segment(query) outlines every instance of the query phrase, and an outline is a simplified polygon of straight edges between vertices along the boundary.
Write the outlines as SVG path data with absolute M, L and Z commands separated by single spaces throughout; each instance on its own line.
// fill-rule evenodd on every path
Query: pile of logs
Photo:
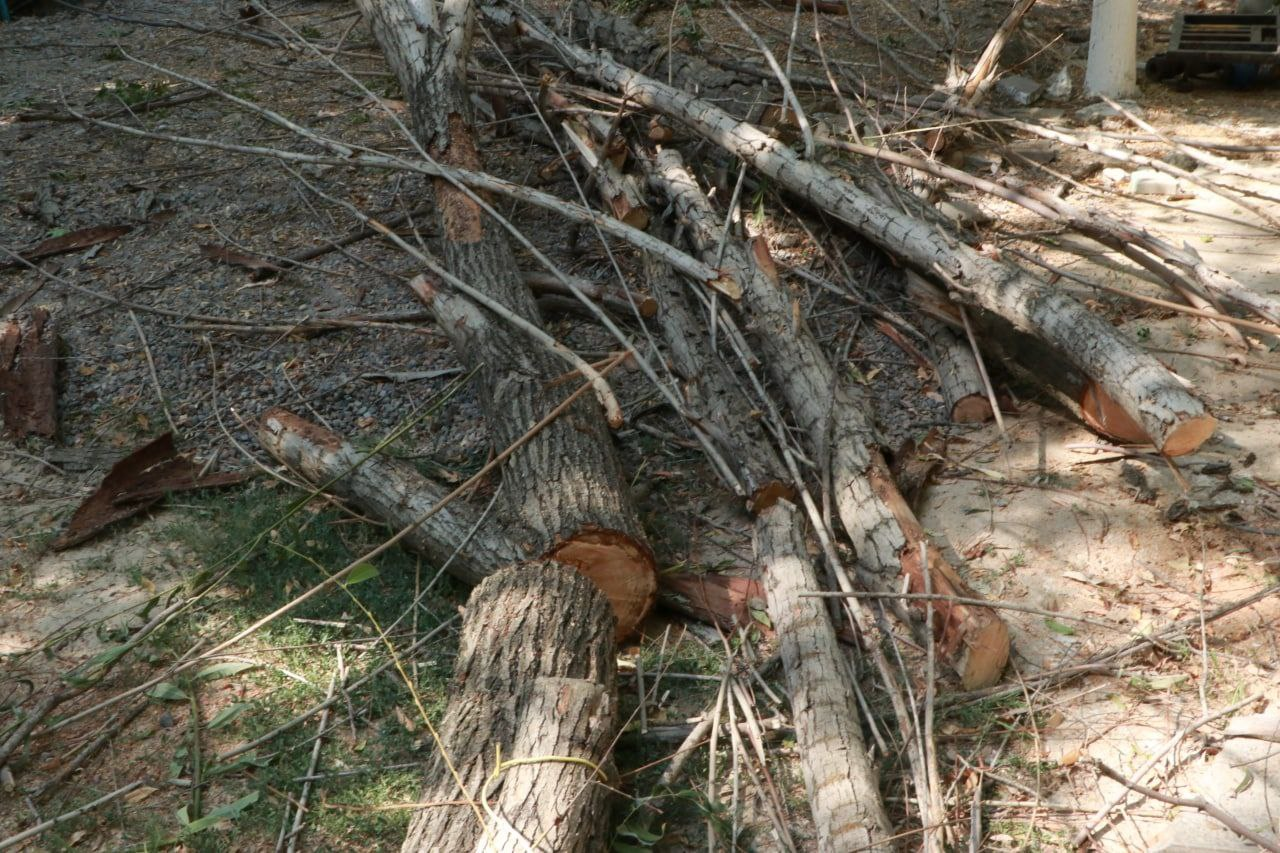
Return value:
M 1216 421 L 1179 377 L 1068 293 L 966 240 L 876 181 L 854 182 L 822 165 L 794 92 L 772 107 L 759 97 L 761 78 L 715 67 L 581 1 L 550 21 L 515 3 L 478 8 L 469 1 L 359 0 L 360 8 L 405 94 L 417 151 L 431 173 L 442 259 L 412 284 L 465 365 L 476 370 L 494 451 L 508 450 L 495 511 L 487 517 L 456 500 L 417 526 L 403 543 L 472 585 L 453 690 L 422 799 L 444 805 L 416 812 L 404 849 L 606 849 L 611 747 L 619 725 L 614 681 L 616 642 L 634 635 L 661 592 L 657 568 L 609 435 L 624 416 L 608 390 L 607 366 L 578 363 L 565 381 L 566 355 L 548 344 L 534 290 L 573 302 L 605 324 L 631 312 L 656 332 L 657 355 L 680 388 L 670 399 L 728 489 L 740 496 L 753 519 L 758 567 L 780 646 L 808 797 L 824 850 L 890 849 L 892 831 L 866 747 L 849 655 L 879 656 L 874 630 L 853 604 L 841 608 L 857 636 L 849 645 L 822 599 L 803 596 L 833 581 L 839 592 L 920 593 L 895 611 L 969 689 L 998 682 L 1009 656 L 1009 631 L 926 534 L 887 463 L 865 388 L 844 378 L 794 304 L 765 242 L 726 225 L 726 214 L 682 155 L 678 139 L 712 144 L 727 161 L 841 223 L 908 269 L 908 294 L 927 317 L 922 330 L 955 422 L 983 421 L 997 415 L 1000 404 L 975 344 L 980 338 L 989 358 L 1025 363 L 1092 427 L 1120 441 L 1148 443 L 1169 456 L 1191 453 L 1212 435 Z M 490 204 L 499 184 L 485 178 L 467 73 L 479 16 L 496 41 L 540 83 L 526 95 L 539 120 L 529 132 L 556 140 L 603 214 L 573 208 L 578 225 L 608 222 L 609 234 L 640 247 L 646 293 L 610 292 L 557 272 L 521 273 L 507 224 Z M 263 417 L 259 437 L 269 452 L 296 472 L 389 525 L 409 527 L 449 491 L 404 464 L 360 453 L 340 437 L 280 409 Z M 1204 313 L 1234 303 L 1273 323 L 1275 306 L 1248 304 L 1230 280 L 1185 250 L 1022 187 L 1015 195 L 1037 211 L 1133 256 Z M 841 563 L 813 494 L 827 496 L 839 529 L 858 556 L 856 571 Z M 771 417 L 762 418 L 742 390 L 767 381 L 777 399 Z M 785 142 L 789 110 L 802 145 Z

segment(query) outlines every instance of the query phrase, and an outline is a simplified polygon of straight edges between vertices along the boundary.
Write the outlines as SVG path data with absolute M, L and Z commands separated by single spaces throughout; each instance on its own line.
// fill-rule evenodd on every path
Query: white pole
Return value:
M 1088 61 L 1085 79 L 1086 93 L 1104 95 L 1115 98 L 1128 97 L 1135 93 L 1137 17 L 1137 0 L 1093 0 Z

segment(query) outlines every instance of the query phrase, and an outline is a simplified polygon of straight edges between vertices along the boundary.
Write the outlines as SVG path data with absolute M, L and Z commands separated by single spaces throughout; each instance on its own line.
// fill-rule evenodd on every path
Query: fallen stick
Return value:
M 4 839 L 0 840 L 0 850 L 10 849 L 28 839 L 39 835 L 57 825 L 74 819 L 114 800 L 126 795 L 144 784 L 144 780 L 136 780 L 76 809 L 40 823 L 28 829 Z

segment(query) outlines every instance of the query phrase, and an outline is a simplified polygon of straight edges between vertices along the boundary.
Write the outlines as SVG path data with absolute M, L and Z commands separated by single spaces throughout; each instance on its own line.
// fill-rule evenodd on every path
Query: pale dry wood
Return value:
M 256 438 L 271 455 L 312 484 L 323 485 L 326 491 L 348 501 L 363 513 L 400 529 L 438 503 L 451 491 L 424 477 L 411 465 L 382 456 L 363 453 L 331 431 L 278 407 L 264 413 Z M 405 536 L 403 545 L 438 565 L 448 564 L 449 573 L 468 585 L 477 584 L 499 567 L 536 556 L 513 544 L 525 538 L 518 523 L 504 522 L 505 532 L 500 534 L 494 525 L 480 525 L 480 513 L 464 502 L 453 501 Z
M 1017 0 L 1007 16 L 997 28 L 971 71 L 967 76 L 962 89 L 962 98 L 969 103 L 977 103 L 984 94 L 994 74 L 1000 57 L 1009 39 L 1025 15 L 1035 4 L 1036 0 Z
M 994 411 L 987 397 L 983 380 L 972 349 L 968 343 L 947 324 L 927 314 L 922 316 L 920 327 L 931 344 L 934 365 L 942 392 L 947 404 L 949 419 L 956 423 L 976 423 L 990 421 L 994 416 Z M 906 277 L 908 282 L 920 277 L 915 273 L 907 270 Z
M 779 284 L 766 244 L 757 237 L 748 248 L 724 233 L 720 219 L 675 150 L 659 152 L 649 170 L 650 181 L 670 198 L 703 258 L 721 257 L 722 268 L 742 287 L 747 329 L 752 332 L 767 367 L 824 470 L 828 464 L 835 509 L 862 562 L 866 582 L 879 591 L 897 590 L 905 576 L 914 592 L 924 590 L 923 571 L 932 572 L 931 588 L 966 598 L 977 597 L 933 545 L 926 543 L 922 560 L 923 529 L 896 488 L 879 449 L 882 442 L 868 416 L 869 402 L 849 383 L 839 380 L 817 340 Z M 941 653 L 966 684 L 992 684 L 999 678 L 1009 655 L 1008 629 L 995 612 L 986 608 L 948 605 L 937 608 L 935 623 Z
M 902 213 L 816 163 L 802 160 L 789 148 L 706 101 L 640 74 L 600 52 L 578 47 L 549 30 L 540 20 L 518 11 L 525 32 L 560 52 L 574 67 L 643 106 L 657 110 L 724 148 L 785 188 L 845 222 L 868 239 L 922 271 L 939 276 L 963 299 L 1009 319 L 1015 326 L 1044 338 L 1092 379 L 1138 421 L 1160 449 L 1170 455 L 1190 453 L 1213 433 L 1217 421 L 1158 361 L 1123 338 L 1116 330 L 1067 294 L 1047 286 L 1016 267 L 991 258 L 946 235 L 934 225 Z
M 775 629 L 786 674 L 802 774 L 818 837 L 818 850 L 828 853 L 855 850 L 891 850 L 891 826 L 881 804 L 876 773 L 866 752 L 849 664 L 821 599 L 801 597 L 801 593 L 819 587 L 818 575 L 806 549 L 800 515 L 793 503 L 780 500 L 756 519 L 755 548 L 767 591 L 769 613 Z

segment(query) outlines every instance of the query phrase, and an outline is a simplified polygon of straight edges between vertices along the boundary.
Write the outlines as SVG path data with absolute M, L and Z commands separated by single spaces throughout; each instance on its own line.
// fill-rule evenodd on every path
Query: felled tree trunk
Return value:
M 403 851 L 547 850 L 587 853 L 608 849 L 610 752 L 617 729 L 614 625 L 609 603 L 597 588 L 571 567 L 549 560 L 503 568 L 478 586 L 468 600 L 448 706 L 438 728 L 439 742 L 428 767 L 422 801 L 434 804 L 417 814 L 403 845 Z
M 1005 371 L 1031 387 L 1044 392 L 1095 431 L 1122 443 L 1149 443 L 1150 439 L 1139 425 L 1093 381 L 1059 358 L 1041 339 L 1015 329 L 1000 317 L 981 311 L 972 311 L 970 318 L 983 347 Z M 917 276 L 907 276 L 907 295 L 931 322 L 958 330 L 962 323 L 956 307 L 936 286 Z
M 741 286 L 748 324 L 776 384 L 786 397 L 791 413 L 807 436 L 821 465 L 829 464 L 833 497 L 839 518 L 867 570 L 866 583 L 879 591 L 898 592 L 904 575 L 912 592 L 931 591 L 959 598 L 978 598 L 927 538 L 906 501 L 897 490 L 879 449 L 879 435 L 865 414 L 869 405 L 848 383 L 840 382 L 821 348 L 780 287 L 765 243 L 754 239 L 749 250 L 723 233 L 718 217 L 675 151 L 660 152 L 650 172 L 651 181 L 670 197 L 704 259 L 719 255 L 723 245 L 722 268 Z M 1008 628 L 992 609 L 936 600 L 920 604 L 935 609 L 934 625 L 939 649 L 967 686 L 988 685 L 997 681 L 1009 657 Z
M 756 520 L 755 547 L 767 591 L 769 615 L 776 631 L 786 676 L 803 777 L 818 836 L 819 850 L 828 853 L 856 850 L 891 850 L 891 827 L 880 800 L 876 774 L 866 753 L 848 661 L 839 643 L 822 599 L 800 595 L 819 588 L 818 577 L 806 550 L 799 512 L 786 500 L 776 502 Z
M 1005 318 L 1020 329 L 1042 337 L 1093 380 L 1144 428 L 1159 450 L 1170 455 L 1190 454 L 1211 436 L 1217 421 L 1159 362 L 1124 339 L 1117 331 L 1067 294 L 1047 286 L 1017 268 L 992 259 L 940 232 L 934 225 L 901 213 L 815 162 L 804 160 L 784 145 L 706 101 L 628 68 L 601 52 L 578 47 L 551 32 L 542 22 L 526 15 L 521 19 L 531 36 L 557 49 L 575 69 L 622 93 L 627 99 L 677 120 L 815 206 L 834 215 L 869 240 L 923 272 L 939 275 L 963 298 Z
M 630 501 L 603 417 L 592 401 L 583 399 L 539 433 L 505 463 L 502 499 L 506 514 L 529 530 L 533 554 L 572 564 L 616 591 L 630 589 L 630 596 L 615 599 L 620 630 L 631 631 L 651 606 L 656 588 L 655 562 Z M 434 4 L 395 0 L 359 0 L 362 11 L 406 95 L 417 140 L 434 160 L 450 167 L 484 171 L 470 124 L 464 74 L 475 10 L 469 0 L 448 0 L 436 15 Z M 552 381 L 562 373 L 561 363 L 489 311 L 448 290 L 419 278 L 417 289 L 464 363 L 480 367 L 480 382 L 491 438 L 497 449 L 509 446 L 566 396 Z M 446 267 L 516 316 L 538 325 L 537 303 L 524 282 L 504 232 L 470 193 L 441 178 L 435 180 L 436 210 Z
M 272 408 L 262 416 L 257 432 L 259 443 L 275 458 L 313 484 L 359 508 L 361 512 L 399 529 L 422 518 L 450 492 L 405 463 L 360 451 L 333 432 L 281 408 Z M 476 585 L 499 568 L 531 557 L 514 544 L 527 538 L 517 524 L 492 522 L 486 525 L 480 513 L 464 502 L 455 499 L 416 527 L 403 539 L 403 546 L 442 566 L 446 564 L 450 574 L 468 585 Z

